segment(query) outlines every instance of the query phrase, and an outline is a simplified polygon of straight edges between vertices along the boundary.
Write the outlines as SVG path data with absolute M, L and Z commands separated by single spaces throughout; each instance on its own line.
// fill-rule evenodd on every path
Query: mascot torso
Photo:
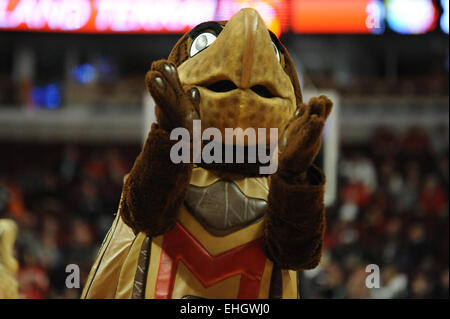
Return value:
M 142 232 L 135 236 L 130 228 L 122 222 L 118 214 L 110 231 L 107 236 L 86 284 L 84 298 L 145 298 L 156 299 L 179 298 L 245 298 L 249 299 L 264 298 L 297 298 L 297 273 L 293 271 L 277 269 L 263 252 L 262 245 L 264 215 L 267 203 L 268 187 L 268 178 L 221 178 L 210 171 L 198 167 L 194 169 L 185 203 L 180 210 L 175 228 L 166 234 L 152 239 Z

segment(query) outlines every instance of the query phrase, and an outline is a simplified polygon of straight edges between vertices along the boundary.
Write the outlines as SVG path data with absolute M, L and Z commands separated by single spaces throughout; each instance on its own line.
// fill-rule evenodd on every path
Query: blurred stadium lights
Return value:
M 182 33 L 202 22 L 210 20 L 228 20 L 235 12 L 244 7 L 253 7 L 258 10 L 270 28 L 279 35 L 281 30 L 278 7 L 284 6 L 286 2 L 269 0 L 263 1 L 237 1 L 233 0 L 227 1 L 193 0 L 188 1 L 172 0 L 165 1 L 125 0 L 120 1 L 112 0 L 81 0 L 77 1 L 69 0 L 54 1 L 50 0 L 2 0 L 0 4 L 0 29 L 27 30 L 70 32 L 99 33 L 117 32 L 134 33 Z
M 416 0 L 412 1 L 408 0 L 388 0 L 386 4 L 387 16 L 387 21 L 391 29 L 400 34 L 422 34 L 432 30 L 435 28 L 437 19 L 437 10 L 432 0 Z
M 375 34 L 382 34 L 385 30 L 385 22 L 384 24 L 385 16 L 385 9 L 384 5 L 381 1 L 377 0 L 373 0 L 367 4 L 366 9 L 367 17 L 365 23 L 367 28 L 371 30 Z
M 356 0 L 345 0 L 341 1 L 327 0 L 294 0 L 292 2 L 293 16 L 295 17 L 292 21 L 292 27 L 294 32 L 299 33 L 383 33 L 384 4 L 380 1 Z
M 441 5 L 443 9 L 443 13 L 440 20 L 440 24 L 441 28 L 444 33 L 449 34 L 449 0 L 441 0 Z
M 95 67 L 90 64 L 86 63 L 75 67 L 72 70 L 72 75 L 77 82 L 84 84 L 92 82 L 96 77 L 97 75 L 97 71 Z
M 34 86 L 31 92 L 31 96 L 32 102 L 34 107 L 45 107 L 49 109 L 54 109 L 60 106 L 61 102 L 61 97 L 60 86 L 57 84 L 53 83 L 46 86 Z
M 58 0 L 1 0 L 0 5 L 0 29 L 24 31 L 68 32 L 89 33 L 183 33 L 201 22 L 211 20 L 227 20 L 241 8 L 250 7 L 257 9 L 270 29 L 278 35 L 291 31 L 299 33 L 365 33 L 382 34 L 385 29 L 384 24 L 386 20 L 391 30 L 401 34 L 419 34 L 434 30 L 439 18 L 442 31 L 448 34 L 448 0 L 441 1 L 438 10 L 438 1 L 428 0 L 300 0 L 191 0 L 187 1 L 177 0 L 158 1 L 154 0 Z M 442 10 L 442 16 L 438 16 Z

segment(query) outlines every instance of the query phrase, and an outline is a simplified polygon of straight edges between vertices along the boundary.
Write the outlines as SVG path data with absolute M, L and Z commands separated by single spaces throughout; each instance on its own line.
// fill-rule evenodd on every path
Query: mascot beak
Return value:
M 296 109 L 294 89 L 291 80 L 283 68 L 284 60 L 282 54 L 272 41 L 270 34 L 259 14 L 253 9 L 247 8 L 239 11 L 229 20 L 215 40 L 206 48 L 188 59 L 178 67 L 178 71 L 182 85 L 196 86 L 199 90 L 201 98 L 200 107 L 200 116 L 203 127 L 216 127 L 224 133 L 224 129 L 240 127 L 244 130 L 248 128 L 277 128 L 280 134 Z M 268 140 L 260 135 L 257 143 Z M 191 45 L 195 43 L 194 38 Z

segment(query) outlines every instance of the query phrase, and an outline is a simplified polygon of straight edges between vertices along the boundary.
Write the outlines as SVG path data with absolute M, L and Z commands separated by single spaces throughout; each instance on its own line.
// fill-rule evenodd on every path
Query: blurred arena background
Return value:
M 25 298 L 78 298 L 82 289 L 66 289 L 66 264 L 80 265 L 82 286 L 117 209 L 124 175 L 130 170 L 152 118 L 151 101 L 144 89 L 144 77 L 153 60 L 165 58 L 181 34 L 203 21 L 227 19 L 241 7 L 255 7 L 293 55 L 306 97 L 326 92 L 337 103 L 331 123 L 327 125 L 321 162 L 328 173 L 327 215 L 328 222 L 323 259 L 318 269 L 301 273 L 300 288 L 302 298 L 448 298 L 449 272 L 449 218 L 448 213 L 449 155 L 449 31 L 448 0 L 298 0 L 282 1 L 196 0 L 186 1 L 120 0 L 0 0 L 0 218 L 12 218 L 20 225 L 16 251 L 20 266 L 18 277 L 21 292 Z M 367 264 L 378 264 L 381 274 L 381 288 L 367 289 L 365 284 Z

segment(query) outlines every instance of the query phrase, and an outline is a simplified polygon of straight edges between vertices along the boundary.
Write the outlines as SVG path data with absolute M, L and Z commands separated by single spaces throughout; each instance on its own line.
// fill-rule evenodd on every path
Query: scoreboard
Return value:
M 323 33 L 328 34 L 381 34 L 387 31 L 402 34 L 423 34 L 435 30 L 448 34 L 449 24 L 448 8 L 449 0 L 286 0 L 169 0 L 0 0 L 0 30 L 90 33 L 183 33 L 202 22 L 213 20 L 227 20 L 241 8 L 252 7 L 258 10 L 268 27 L 277 35 L 288 32 L 307 34 Z

